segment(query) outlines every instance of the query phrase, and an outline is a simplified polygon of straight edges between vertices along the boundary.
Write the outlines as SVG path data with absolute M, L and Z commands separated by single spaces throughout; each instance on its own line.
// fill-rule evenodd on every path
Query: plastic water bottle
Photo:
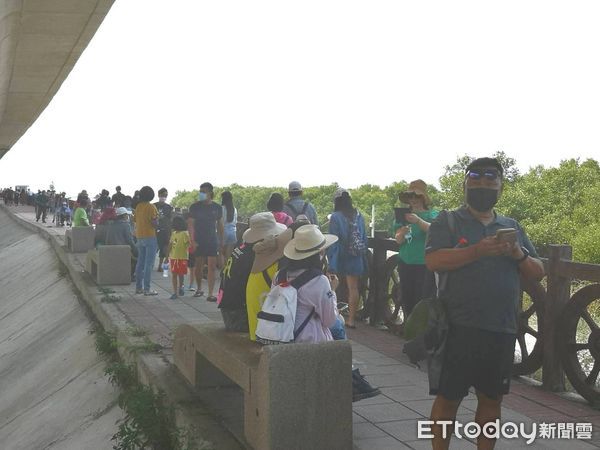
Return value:
M 163 277 L 165 277 L 165 278 L 169 276 L 168 272 L 169 270 L 169 266 L 168 262 L 164 262 L 162 266 L 163 272 Z

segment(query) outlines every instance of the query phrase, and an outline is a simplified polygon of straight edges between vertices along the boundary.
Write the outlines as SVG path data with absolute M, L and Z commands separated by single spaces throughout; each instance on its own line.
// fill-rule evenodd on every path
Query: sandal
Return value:
M 210 302 L 216 302 L 217 300 L 218 299 L 214 296 L 209 296 L 208 298 L 207 296 L 207 301 Z
M 158 295 L 158 292 L 153 290 L 148 290 L 150 291 L 144 291 L 144 296 L 154 296 Z
M 204 294 L 204 292 L 202 291 L 197 290 L 194 294 L 193 297 L 202 297 Z
M 178 295 L 176 294 L 172 294 L 170 297 L 171 300 L 176 300 L 178 297 Z

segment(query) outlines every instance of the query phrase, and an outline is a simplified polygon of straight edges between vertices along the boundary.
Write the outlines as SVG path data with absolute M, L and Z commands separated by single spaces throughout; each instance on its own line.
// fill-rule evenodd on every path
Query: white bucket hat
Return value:
M 245 243 L 256 243 L 270 236 L 277 236 L 288 228 L 285 225 L 277 223 L 272 212 L 262 212 L 251 216 L 249 223 L 249 228 L 243 233 L 242 238 Z
M 309 257 L 334 244 L 338 239 L 337 235 L 329 234 L 322 234 L 317 225 L 305 225 L 297 229 L 292 240 L 287 243 L 284 249 L 284 255 L 290 259 L 295 260 L 301 260 Z

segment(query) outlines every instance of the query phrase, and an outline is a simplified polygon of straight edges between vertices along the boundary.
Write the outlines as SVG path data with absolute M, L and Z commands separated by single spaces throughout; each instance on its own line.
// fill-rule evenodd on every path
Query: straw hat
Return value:
M 335 243 L 338 239 L 337 235 L 327 234 L 323 235 L 316 225 L 303 225 L 295 231 L 294 238 L 285 245 L 284 251 L 284 255 L 290 259 L 295 260 L 302 260 L 316 254 Z
M 427 193 L 427 184 L 422 180 L 418 179 L 411 182 L 408 187 L 406 191 L 399 194 L 399 200 L 404 203 L 408 203 L 408 199 L 414 195 L 423 197 L 424 205 L 430 205 L 431 203 L 430 199 Z
M 250 219 L 249 224 L 249 228 L 243 233 L 242 238 L 245 243 L 255 243 L 264 239 L 270 236 L 274 236 L 278 235 L 287 229 L 285 225 L 277 223 L 272 213 L 270 212 L 263 212 L 253 215 Z
M 256 243 L 253 247 L 253 249 L 255 256 L 251 272 L 256 273 L 261 272 L 269 267 L 284 256 L 284 246 L 292 239 L 293 233 L 292 229 L 288 228 L 277 236 L 269 236 L 263 240 Z

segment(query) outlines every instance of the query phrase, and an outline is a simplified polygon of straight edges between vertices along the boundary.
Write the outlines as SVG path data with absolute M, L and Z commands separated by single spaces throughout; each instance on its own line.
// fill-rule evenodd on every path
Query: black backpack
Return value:
M 231 255 L 226 262 L 224 267 L 221 272 L 221 281 L 217 299 L 219 308 L 229 310 L 245 309 L 246 305 L 246 288 L 254 260 L 254 256 L 253 245 L 242 242 L 234 248 Z

